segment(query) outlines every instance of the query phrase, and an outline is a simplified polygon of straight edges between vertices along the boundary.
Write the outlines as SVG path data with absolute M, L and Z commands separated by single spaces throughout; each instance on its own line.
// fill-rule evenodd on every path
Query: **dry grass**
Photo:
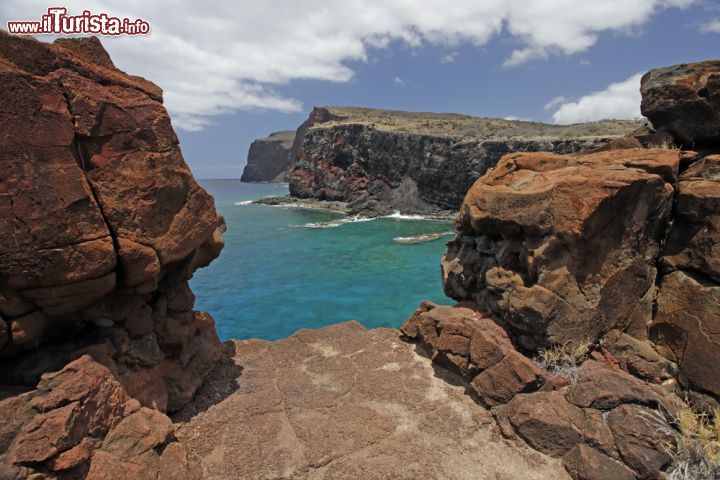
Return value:
M 712 416 L 693 409 L 687 402 L 679 401 L 674 414 L 664 409 L 658 410 L 644 416 L 654 425 L 658 431 L 672 438 L 672 442 L 663 444 L 664 450 L 672 457 L 673 461 L 666 473 L 666 480 L 720 480 L 720 409 L 716 410 Z
M 377 129 L 389 131 L 430 135 L 493 139 L 566 138 L 599 137 L 609 137 L 622 136 L 642 125 L 642 121 L 624 120 L 610 120 L 568 125 L 552 125 L 534 122 L 474 117 L 461 114 L 443 113 L 410 112 L 354 107 L 324 107 L 336 118 L 329 122 L 320 124 L 312 128 L 324 128 L 344 124 L 371 124 Z
M 676 418 L 666 413 L 666 419 L 672 426 L 672 430 L 668 432 L 674 439 L 674 444 L 666 445 L 666 449 L 673 458 L 673 463 L 668 471 L 667 480 L 720 480 L 720 409 L 716 410 L 712 416 L 697 411 L 686 404 L 682 404 Z
M 576 343 L 569 342 L 562 345 L 540 350 L 534 359 L 535 363 L 555 376 L 566 378 L 574 383 L 578 381 L 579 373 L 578 366 L 587 358 L 592 342 L 587 341 Z

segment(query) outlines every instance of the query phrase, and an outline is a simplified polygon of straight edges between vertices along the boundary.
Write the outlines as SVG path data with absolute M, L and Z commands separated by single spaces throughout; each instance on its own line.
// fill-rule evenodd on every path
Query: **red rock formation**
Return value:
M 97 39 L 62 40 L 49 44 L 0 32 L 0 161 L 0 345 L 0 376 L 7 382 L 35 383 L 37 375 L 28 376 L 24 364 L 43 365 L 55 370 L 81 353 L 47 344 L 83 337 L 76 347 L 98 344 L 115 363 L 117 376 L 130 395 L 161 410 L 180 408 L 192 395 L 219 354 L 219 345 L 210 316 L 192 311 L 194 298 L 186 284 L 193 271 L 215 259 L 222 247 L 223 222 L 214 209 L 213 199 L 196 183 L 183 158 L 157 85 L 117 70 Z
M 568 341 L 594 341 L 615 328 L 639 332 L 651 320 L 656 266 L 662 240 L 670 219 L 675 181 L 680 163 L 680 153 L 663 150 L 629 149 L 608 151 L 582 156 L 565 156 L 532 153 L 507 155 L 468 192 L 458 219 L 459 236 L 451 242 L 443 261 L 443 277 L 446 294 L 458 300 L 473 300 L 484 312 L 493 313 L 510 327 L 521 345 L 530 349 L 549 344 L 562 344 Z

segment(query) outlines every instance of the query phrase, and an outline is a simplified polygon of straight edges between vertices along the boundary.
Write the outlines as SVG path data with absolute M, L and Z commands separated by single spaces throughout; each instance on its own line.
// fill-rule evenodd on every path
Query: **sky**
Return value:
M 251 141 L 276 131 L 296 129 L 315 105 L 361 106 L 414 111 L 451 112 L 480 116 L 560 123 L 640 117 L 639 76 L 651 68 L 720 57 L 720 0 L 443 0 L 206 0 L 200 3 L 195 0 L 71 0 L 48 3 L 36 0 L 1 0 L 0 28 L 9 20 L 38 20 L 49 6 L 66 6 L 71 14 L 80 14 L 83 10 L 149 21 L 152 31 L 146 36 L 100 38 L 118 68 L 153 81 L 161 87 L 186 160 L 198 178 L 240 178 Z

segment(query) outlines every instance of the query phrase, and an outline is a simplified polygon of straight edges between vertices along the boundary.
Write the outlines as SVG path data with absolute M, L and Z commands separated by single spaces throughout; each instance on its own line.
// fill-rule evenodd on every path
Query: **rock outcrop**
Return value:
M 296 131 L 283 131 L 270 134 L 268 137 L 252 141 L 247 158 L 247 162 L 240 181 L 247 182 L 283 182 L 287 180 L 287 172 L 294 163 L 293 148 Z
M 671 133 L 675 138 L 677 143 L 688 149 L 697 149 L 711 146 L 720 147 L 720 59 L 695 63 L 683 64 L 652 70 L 644 75 L 641 82 L 642 103 L 641 111 L 653 124 L 656 129 Z
M 651 71 L 643 79 L 643 108 L 660 132 L 651 134 L 659 148 L 640 148 L 641 135 L 613 141 L 594 152 L 560 155 L 536 152 L 507 154 L 472 186 L 465 197 L 457 221 L 458 233 L 442 260 L 444 292 L 461 303 L 453 308 L 423 304 L 401 329 L 408 338 L 428 346 L 434 361 L 462 375 L 478 398 L 490 407 L 506 436 L 519 438 L 543 453 L 563 459 L 566 470 L 576 479 L 624 478 L 657 479 L 672 465 L 679 408 L 687 408 L 675 394 L 679 394 L 699 410 L 715 416 L 720 392 L 715 366 L 720 362 L 720 270 L 720 222 L 720 157 L 717 153 L 717 60 Z M 588 355 L 563 366 L 567 382 L 557 381 L 558 372 L 536 370 L 553 350 L 567 357 L 576 345 L 589 345 Z M 533 365 L 527 357 L 541 353 L 535 367 L 509 368 L 489 382 L 478 381 L 487 373 L 478 348 L 499 365 L 512 355 L 524 359 L 512 363 Z M 674 147 L 690 143 L 703 147 L 699 153 Z
M 212 197 L 197 185 L 183 158 L 157 85 L 117 70 L 97 39 L 62 40 L 49 44 L 0 32 L 0 173 L 0 356 L 0 377 L 4 383 L 34 387 L 43 371 L 56 370 L 88 350 L 114 371 L 129 395 L 159 410 L 177 410 L 190 399 L 221 351 L 212 320 L 207 314 L 192 311 L 194 297 L 186 283 L 194 271 L 216 257 L 222 248 L 224 223 L 215 210 Z
M 472 300 L 484 311 L 492 313 L 513 329 L 520 344 L 529 349 L 572 341 L 596 340 L 613 329 L 641 332 L 651 320 L 658 259 L 663 239 L 670 222 L 674 188 L 680 161 L 679 152 L 664 150 L 628 149 L 615 150 L 580 156 L 531 153 L 510 154 L 476 183 L 468 193 L 458 218 L 459 236 L 451 242 L 443 261 L 443 278 L 446 294 L 458 300 Z
M 569 153 L 598 148 L 638 127 L 638 122 L 601 122 L 568 126 L 555 126 L 536 123 L 477 118 L 459 115 L 400 112 L 368 109 L 327 107 L 314 109 L 301 143 L 296 163 L 289 176 L 290 192 L 293 197 L 352 202 L 356 211 L 386 213 L 396 210 L 415 213 L 431 213 L 440 210 L 457 210 L 465 194 L 475 181 L 503 155 L 514 151 L 544 151 L 558 153 Z

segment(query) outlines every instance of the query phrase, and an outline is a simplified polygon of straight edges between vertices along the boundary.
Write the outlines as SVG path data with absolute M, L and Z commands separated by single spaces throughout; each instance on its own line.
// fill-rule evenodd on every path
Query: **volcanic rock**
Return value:
M 192 311 L 192 301 L 181 302 L 182 308 L 165 309 L 169 297 L 183 289 L 195 269 L 207 264 L 220 253 L 224 223 L 215 210 L 212 197 L 197 184 L 184 161 L 162 99 L 162 92 L 155 84 L 117 70 L 97 39 L 63 39 L 51 44 L 0 32 L 0 146 L 0 303 L 0 349 L 2 380 L 34 386 L 41 371 L 39 364 L 55 370 L 76 357 L 91 344 L 103 345 L 127 391 L 159 409 L 177 409 L 190 399 L 221 350 L 210 317 Z M 64 347 L 50 346 L 48 341 L 73 342 L 82 337 L 82 345 Z M 139 385 L 152 383 L 153 393 L 143 394 Z M 32 376 L 25 367 L 32 364 Z
M 648 118 L 658 130 L 670 132 L 683 147 L 693 149 L 698 146 L 720 145 L 720 60 L 711 60 L 702 62 L 676 65 L 652 70 L 645 74 L 641 81 L 642 102 L 641 107 L 642 114 Z
M 428 302 L 424 302 L 403 325 L 400 330 L 407 338 L 418 341 L 426 350 L 430 351 L 433 362 L 450 370 L 466 378 L 471 389 L 485 405 L 492 406 L 509 402 L 517 393 L 535 391 L 551 382 L 550 375 L 517 351 L 503 329 L 495 322 L 468 308 L 439 306 Z
M 675 181 L 681 156 L 675 151 L 631 149 L 614 150 L 581 156 L 530 153 L 505 155 L 497 166 L 476 182 L 465 198 L 458 220 L 459 235 L 451 242 L 443 259 L 443 281 L 446 294 L 458 300 L 473 300 L 483 312 L 491 313 L 508 326 L 522 346 L 532 350 L 544 345 L 592 341 L 613 329 L 643 330 L 651 319 L 656 266 L 662 240 L 670 219 Z
M 441 210 L 457 210 L 464 196 L 473 183 L 504 154 L 519 151 L 540 151 L 568 153 L 597 148 L 639 126 L 639 122 L 623 121 L 600 122 L 570 126 L 555 126 L 529 122 L 477 118 L 460 115 L 404 112 L 358 108 L 325 107 L 314 109 L 303 133 L 299 130 L 296 138 L 302 137 L 296 163 L 289 176 L 290 192 L 295 197 L 334 201 L 353 202 L 357 213 L 369 212 L 375 216 L 397 211 L 417 213 L 431 213 Z

